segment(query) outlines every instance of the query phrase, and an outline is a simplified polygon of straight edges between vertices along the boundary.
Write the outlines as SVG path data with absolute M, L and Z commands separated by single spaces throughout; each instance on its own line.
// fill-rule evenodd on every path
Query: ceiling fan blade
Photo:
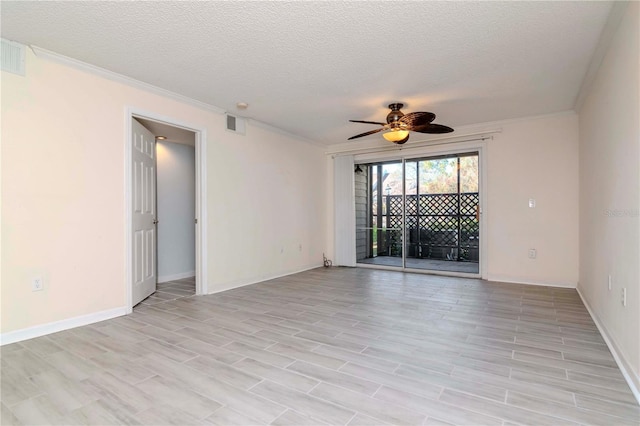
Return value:
M 452 132 L 455 130 L 447 126 L 436 124 L 424 124 L 426 125 L 417 126 L 410 129 L 415 132 L 435 134 L 446 133 Z
M 370 121 L 358 120 L 348 120 L 351 122 L 358 123 L 373 124 L 382 125 L 382 126 L 386 125 L 386 123 Z
M 347 139 L 350 140 L 366 136 L 377 133 L 381 131 L 385 130 L 385 127 L 380 127 L 382 128 L 377 129 L 367 132 L 353 136 Z
M 435 114 L 428 112 L 412 112 L 414 113 L 409 113 L 405 115 L 398 120 L 399 122 L 407 124 L 410 128 L 418 126 L 426 125 L 432 122 L 436 118 Z

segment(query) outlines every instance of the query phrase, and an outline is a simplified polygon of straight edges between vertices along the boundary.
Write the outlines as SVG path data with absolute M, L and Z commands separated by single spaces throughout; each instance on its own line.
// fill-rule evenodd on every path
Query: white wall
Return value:
M 260 127 L 254 126 L 247 130 L 247 137 L 227 132 L 229 141 L 215 145 L 215 150 L 209 153 L 209 159 L 215 159 L 208 169 L 215 174 L 216 179 L 209 178 L 208 192 L 209 202 L 209 257 L 210 291 L 214 292 L 321 265 L 327 230 L 327 224 L 324 212 L 326 185 L 324 149 Z
M 27 48 L 26 77 L 3 72 L 1 98 L 2 136 L 2 281 L 1 332 L 5 333 L 126 307 L 125 271 L 125 165 L 126 111 L 128 106 L 206 129 L 207 139 L 208 253 L 207 262 L 209 291 L 213 292 L 320 265 L 327 231 L 324 210 L 326 195 L 326 174 L 323 149 L 282 133 L 249 122 L 245 136 L 227 132 L 223 115 L 36 56 Z M 34 275 L 43 276 L 45 291 L 32 292 L 30 281 Z
M 158 229 L 158 282 L 163 282 L 195 275 L 195 227 L 194 220 L 196 216 L 195 207 L 195 147 L 187 145 L 162 141 L 158 141 L 156 145 L 157 159 L 157 193 Z
M 486 190 L 483 212 L 486 228 L 483 237 L 487 243 L 485 275 L 489 280 L 575 287 L 578 280 L 578 119 L 575 113 L 568 113 L 479 125 L 455 129 L 458 135 L 470 134 L 481 130 L 500 129 L 493 139 L 486 141 Z M 449 151 L 459 149 L 473 150 L 474 142 L 428 146 L 411 152 L 409 144 L 403 146 L 401 155 L 437 155 Z M 331 146 L 332 153 L 352 147 L 350 143 Z M 382 141 L 370 141 L 368 147 L 386 147 L 389 143 Z M 528 259 L 528 251 L 531 247 L 537 249 L 537 259 Z M 536 207 L 531 210 L 528 206 L 529 197 L 536 199 Z M 327 168 L 331 173 L 333 160 L 328 156 Z M 379 160 L 383 155 L 398 156 L 397 151 L 386 154 L 376 154 Z M 359 144 L 358 150 L 366 145 Z
M 580 269 L 579 290 L 616 350 L 636 387 L 640 389 L 640 161 L 640 92 L 639 39 L 640 3 L 630 2 L 580 111 Z M 627 307 L 621 305 L 621 288 L 627 288 Z M 612 291 L 608 290 L 608 275 L 612 276 Z
M 512 122 L 501 125 L 502 131 L 488 142 L 487 175 L 487 196 L 484 210 L 487 216 L 487 271 L 489 280 L 576 287 L 578 279 L 578 122 L 576 114 L 571 113 Z M 537 249 L 537 259 L 528 259 L 529 248 Z M 529 208 L 528 202 L 530 198 L 536 199 L 536 208 Z

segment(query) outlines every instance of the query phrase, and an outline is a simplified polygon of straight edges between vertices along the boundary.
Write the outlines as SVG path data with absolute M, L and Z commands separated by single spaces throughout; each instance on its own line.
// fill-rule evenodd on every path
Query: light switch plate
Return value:
M 32 281 L 32 291 L 42 291 L 44 287 L 44 283 L 42 277 L 34 277 Z

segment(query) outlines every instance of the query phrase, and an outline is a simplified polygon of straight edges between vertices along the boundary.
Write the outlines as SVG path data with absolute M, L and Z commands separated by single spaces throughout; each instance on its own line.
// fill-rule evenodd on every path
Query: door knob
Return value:
M 154 225 L 159 223 L 159 220 L 155 219 L 154 218 L 153 223 Z

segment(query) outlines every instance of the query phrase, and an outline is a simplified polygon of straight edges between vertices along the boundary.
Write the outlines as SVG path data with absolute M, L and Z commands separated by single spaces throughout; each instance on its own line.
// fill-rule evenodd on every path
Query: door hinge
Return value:
M 199 223 L 198 222 L 198 220 L 196 217 L 194 221 L 195 221 L 195 224 Z

